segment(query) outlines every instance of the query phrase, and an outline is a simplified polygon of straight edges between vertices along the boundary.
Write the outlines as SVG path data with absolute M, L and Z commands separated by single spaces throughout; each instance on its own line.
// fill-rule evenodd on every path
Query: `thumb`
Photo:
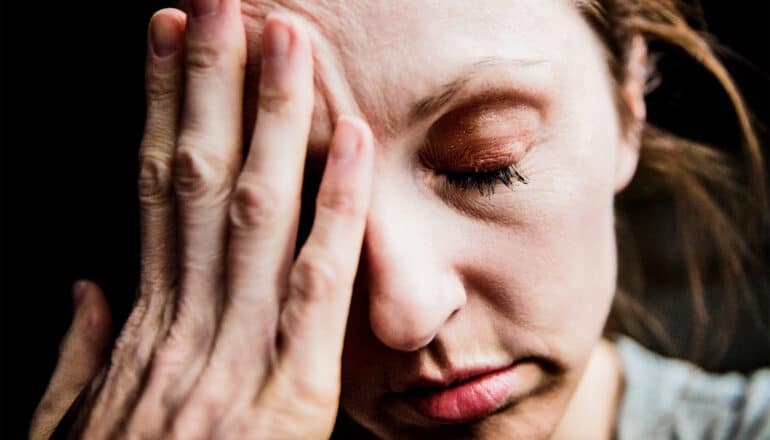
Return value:
M 57 365 L 46 390 L 33 416 L 30 431 L 30 440 L 48 439 L 63 416 L 84 387 L 97 373 L 104 364 L 105 350 L 111 338 L 111 317 L 109 307 L 99 286 L 92 282 L 82 280 L 75 283 L 73 287 L 73 301 L 75 305 L 75 312 L 71 325 L 60 346 Z

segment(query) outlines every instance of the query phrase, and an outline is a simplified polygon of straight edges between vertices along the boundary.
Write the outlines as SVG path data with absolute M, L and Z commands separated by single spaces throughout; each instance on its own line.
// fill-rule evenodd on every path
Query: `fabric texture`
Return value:
M 623 365 L 625 381 L 616 427 L 616 438 L 620 440 L 648 440 L 667 439 L 698 440 L 770 440 L 770 368 L 761 369 L 749 375 L 736 373 L 716 374 L 709 373 L 688 362 L 664 357 L 649 350 L 628 337 L 619 337 L 615 342 Z

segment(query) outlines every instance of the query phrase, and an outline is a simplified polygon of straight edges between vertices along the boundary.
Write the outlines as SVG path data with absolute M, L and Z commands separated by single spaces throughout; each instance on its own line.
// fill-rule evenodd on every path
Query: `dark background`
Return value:
M 127 316 L 133 296 L 138 274 L 138 208 L 135 189 L 137 149 L 142 130 L 144 106 L 143 75 L 146 23 L 153 12 L 171 2 L 154 1 L 89 3 L 71 2 L 2 2 L 4 52 L 2 58 L 3 91 L 2 148 L 3 223 L 2 306 L 2 418 L 3 438 L 24 438 L 30 416 L 54 366 L 59 340 L 68 326 L 71 313 L 70 286 L 77 278 L 86 277 L 99 282 L 109 296 L 117 323 Z M 732 54 L 723 54 L 727 67 L 736 78 L 754 112 L 764 144 L 770 145 L 767 127 L 770 116 L 770 1 L 732 2 L 703 1 L 710 30 Z M 730 150 L 739 136 L 728 101 L 714 81 L 684 57 L 673 54 L 660 60 L 664 83 L 649 98 L 650 119 L 661 125 L 676 128 L 677 133 L 716 143 Z M 747 370 L 770 364 L 770 344 L 750 326 L 742 329 L 730 355 L 718 368 Z

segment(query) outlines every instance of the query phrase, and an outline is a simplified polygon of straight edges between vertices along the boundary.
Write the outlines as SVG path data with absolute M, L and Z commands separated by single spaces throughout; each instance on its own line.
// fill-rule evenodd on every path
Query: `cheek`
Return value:
M 493 241 L 500 244 L 499 255 L 494 256 L 494 260 L 506 262 L 504 265 L 497 264 L 503 276 L 517 282 L 512 284 L 521 287 L 530 286 L 523 290 L 529 291 L 536 287 L 554 286 L 548 289 L 549 294 L 536 294 L 536 302 L 550 302 L 565 304 L 589 299 L 595 295 L 600 295 L 613 286 L 615 275 L 615 248 L 611 197 L 595 193 L 582 195 L 580 200 L 560 200 L 556 197 L 546 202 L 541 200 L 539 206 L 527 209 L 530 218 L 520 223 L 515 230 L 509 230 L 506 238 L 509 245 L 504 245 L 499 236 Z
M 494 306 L 501 320 L 514 321 L 511 325 L 529 329 L 541 338 L 557 358 L 575 366 L 585 357 L 601 332 L 614 294 L 616 279 L 616 252 L 614 228 L 613 197 L 610 166 L 602 161 L 600 152 L 609 148 L 611 143 L 605 140 L 603 144 L 593 143 L 595 155 L 568 154 L 555 148 L 553 156 L 543 163 L 556 164 L 537 169 L 532 165 L 531 182 L 518 193 L 512 193 L 500 204 L 505 204 L 512 222 L 479 232 L 481 242 L 496 243 L 492 250 L 486 249 L 482 257 L 476 249 L 477 261 L 484 261 L 486 274 L 504 292 L 486 293 L 488 300 L 500 302 Z M 473 254 L 473 246 L 465 250 Z
M 593 341 L 602 327 L 615 286 L 616 272 L 616 256 L 611 192 L 607 191 L 586 192 L 553 210 L 533 227 L 532 239 L 527 248 L 529 253 L 540 252 L 540 258 L 531 260 L 533 265 L 531 272 L 538 274 L 531 282 L 537 288 L 531 293 L 537 297 L 532 303 L 538 307 L 531 316 L 537 316 L 545 332 L 560 336 L 566 333 L 574 335 L 571 344 L 577 336 Z
M 539 156 L 532 155 L 532 186 L 518 203 L 523 231 L 512 231 L 517 266 L 521 268 L 521 281 L 506 284 L 519 285 L 520 289 L 509 294 L 526 296 L 525 300 L 517 302 L 531 321 L 529 325 L 537 329 L 555 350 L 575 360 L 582 359 L 601 333 L 615 291 L 617 263 L 614 221 L 614 197 L 615 161 L 619 136 L 612 99 L 601 72 L 585 72 L 586 83 L 584 88 L 574 87 L 564 95 L 563 105 L 552 123 L 558 130 Z M 594 98 L 587 100 L 586 92 Z

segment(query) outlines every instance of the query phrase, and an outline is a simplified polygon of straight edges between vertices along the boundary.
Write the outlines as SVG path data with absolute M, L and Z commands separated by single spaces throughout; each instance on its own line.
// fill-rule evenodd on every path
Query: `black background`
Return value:
M 87 277 L 100 283 L 109 296 L 117 323 L 127 315 L 134 294 L 138 265 L 138 208 L 135 188 L 137 148 L 142 131 L 144 106 L 143 77 L 146 23 L 154 11 L 170 3 L 155 1 L 89 3 L 90 2 L 3 2 L 3 136 L 3 226 L 2 357 L 4 438 L 23 438 L 31 412 L 44 389 L 55 362 L 58 342 L 68 326 L 71 313 L 70 286 L 78 278 Z M 753 109 L 765 145 L 770 145 L 767 128 L 770 102 L 770 1 L 733 2 L 703 1 L 711 33 L 735 53 L 722 55 Z M 665 83 L 649 97 L 650 120 L 675 128 L 678 133 L 717 143 L 729 149 L 739 137 L 727 99 L 718 90 L 717 84 L 692 63 L 679 56 L 666 56 L 661 63 Z M 770 364 L 770 355 L 766 353 L 727 361 L 720 367 L 747 369 Z

